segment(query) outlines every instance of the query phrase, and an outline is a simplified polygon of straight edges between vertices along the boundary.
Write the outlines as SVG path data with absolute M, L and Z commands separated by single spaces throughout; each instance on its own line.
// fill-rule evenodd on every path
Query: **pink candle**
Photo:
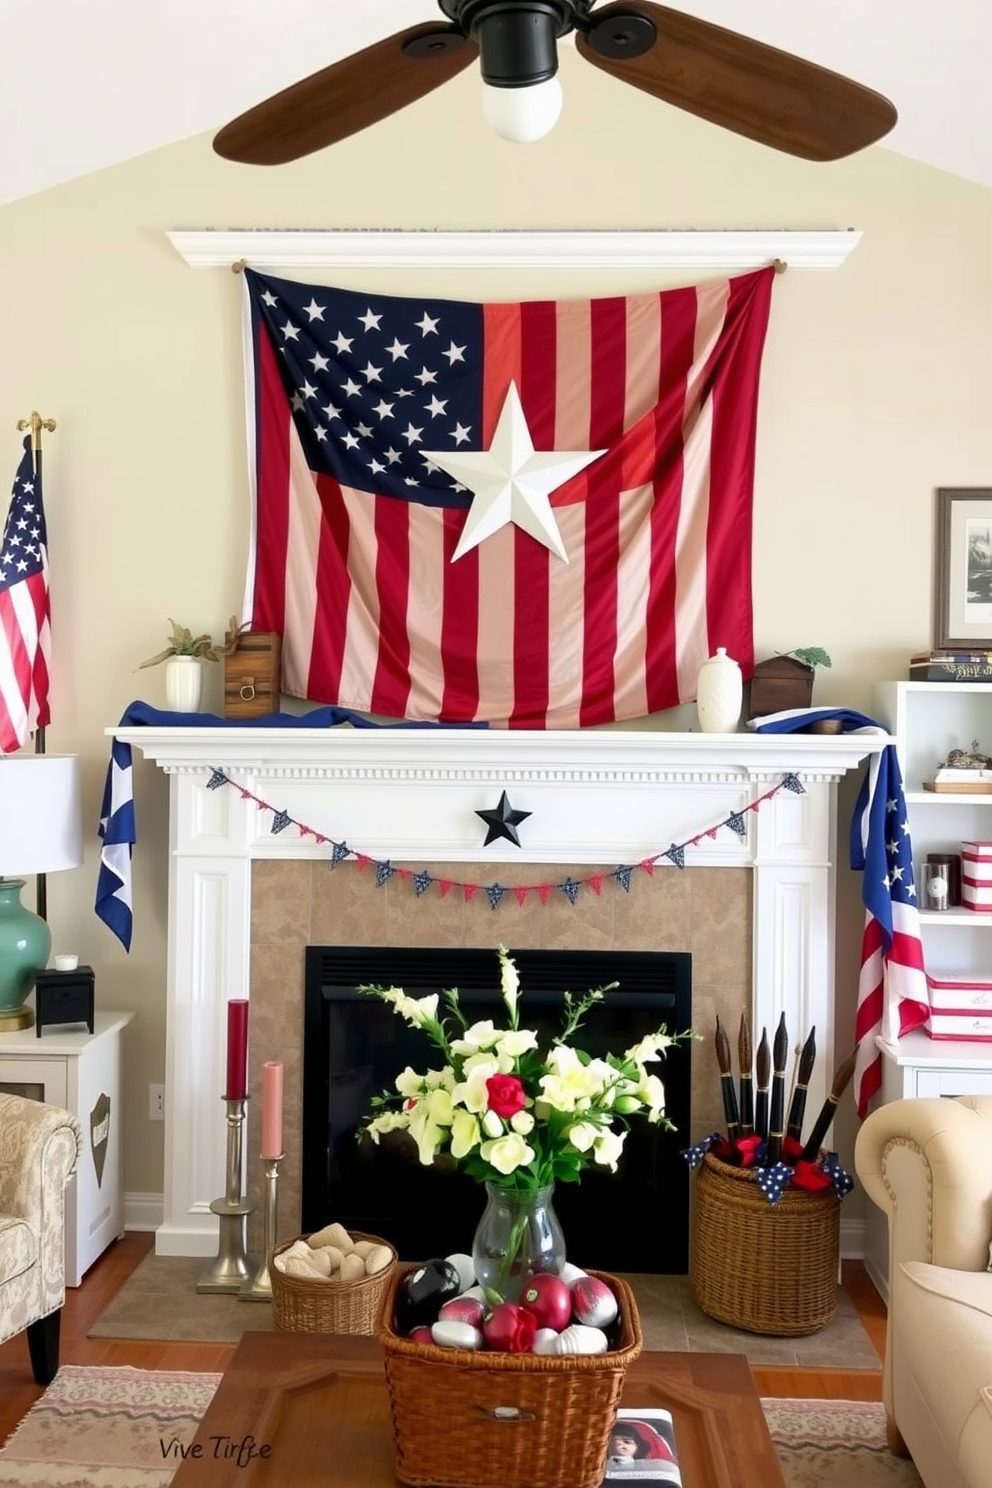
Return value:
M 230 999 L 227 1004 L 227 1077 L 225 1098 L 229 1100 L 244 1099 L 247 1094 L 247 1061 L 248 1001 L 243 999 Z
M 266 1061 L 262 1069 L 262 1124 L 261 1157 L 266 1158 L 283 1156 L 282 1137 L 283 1094 L 284 1065 L 280 1062 Z

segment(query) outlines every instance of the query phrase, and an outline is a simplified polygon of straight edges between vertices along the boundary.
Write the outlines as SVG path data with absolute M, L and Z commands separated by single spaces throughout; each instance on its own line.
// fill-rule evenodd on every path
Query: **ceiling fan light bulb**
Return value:
M 502 138 L 516 143 L 531 143 L 548 135 L 558 122 L 563 107 L 563 93 L 559 79 L 555 76 L 526 87 L 498 87 L 483 83 L 483 114 L 490 127 Z

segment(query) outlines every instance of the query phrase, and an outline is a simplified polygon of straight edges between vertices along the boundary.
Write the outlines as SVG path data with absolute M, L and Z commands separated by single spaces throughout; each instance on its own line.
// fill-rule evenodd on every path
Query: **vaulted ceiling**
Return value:
M 404 27 L 440 16 L 434 0 L 238 0 L 170 0 L 154 7 L 139 0 L 26 0 L 9 19 L 0 60 L 0 204 L 217 127 L 266 96 L 329 63 Z M 992 6 L 985 0 L 705 0 L 683 0 L 682 10 L 818 62 L 885 93 L 898 108 L 899 122 L 882 146 L 992 188 L 992 133 L 986 100 L 992 48 Z

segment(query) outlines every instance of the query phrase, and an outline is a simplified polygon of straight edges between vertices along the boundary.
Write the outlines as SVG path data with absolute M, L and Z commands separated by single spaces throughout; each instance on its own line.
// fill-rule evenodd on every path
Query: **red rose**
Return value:
M 482 1323 L 483 1335 L 488 1348 L 495 1351 L 515 1353 L 532 1352 L 538 1324 L 536 1316 L 525 1307 L 512 1303 L 505 1302 L 497 1305 Z
M 487 1079 L 486 1084 L 488 1099 L 488 1108 L 500 1117 L 506 1119 L 511 1117 L 524 1108 L 526 1099 L 522 1083 L 517 1076 L 507 1075 L 494 1075 Z

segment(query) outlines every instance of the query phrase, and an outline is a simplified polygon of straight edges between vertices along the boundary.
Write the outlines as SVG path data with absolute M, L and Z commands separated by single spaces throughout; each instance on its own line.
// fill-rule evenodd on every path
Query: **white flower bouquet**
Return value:
M 572 1042 L 587 1013 L 617 982 L 576 997 L 566 992 L 562 1029 L 543 1050 L 536 1033 L 519 1025 L 520 986 L 516 967 L 505 947 L 500 946 L 501 992 L 508 1016 L 505 1028 L 488 1020 L 468 1024 L 455 989 L 414 999 L 397 987 L 363 986 L 358 990 L 388 1002 L 409 1024 L 423 1031 L 441 1055 L 439 1066 L 419 1073 L 408 1066 L 395 1080 L 396 1090 L 372 1098 L 372 1114 L 359 1130 L 377 1143 L 384 1133 L 407 1131 L 417 1145 L 420 1162 L 428 1166 L 445 1153 L 471 1178 L 520 1193 L 533 1193 L 557 1182 L 576 1182 L 584 1168 L 594 1164 L 615 1172 L 632 1116 L 673 1129 L 666 1115 L 664 1083 L 646 1067 L 659 1060 L 678 1037 L 660 1028 L 621 1053 L 595 1058 Z

